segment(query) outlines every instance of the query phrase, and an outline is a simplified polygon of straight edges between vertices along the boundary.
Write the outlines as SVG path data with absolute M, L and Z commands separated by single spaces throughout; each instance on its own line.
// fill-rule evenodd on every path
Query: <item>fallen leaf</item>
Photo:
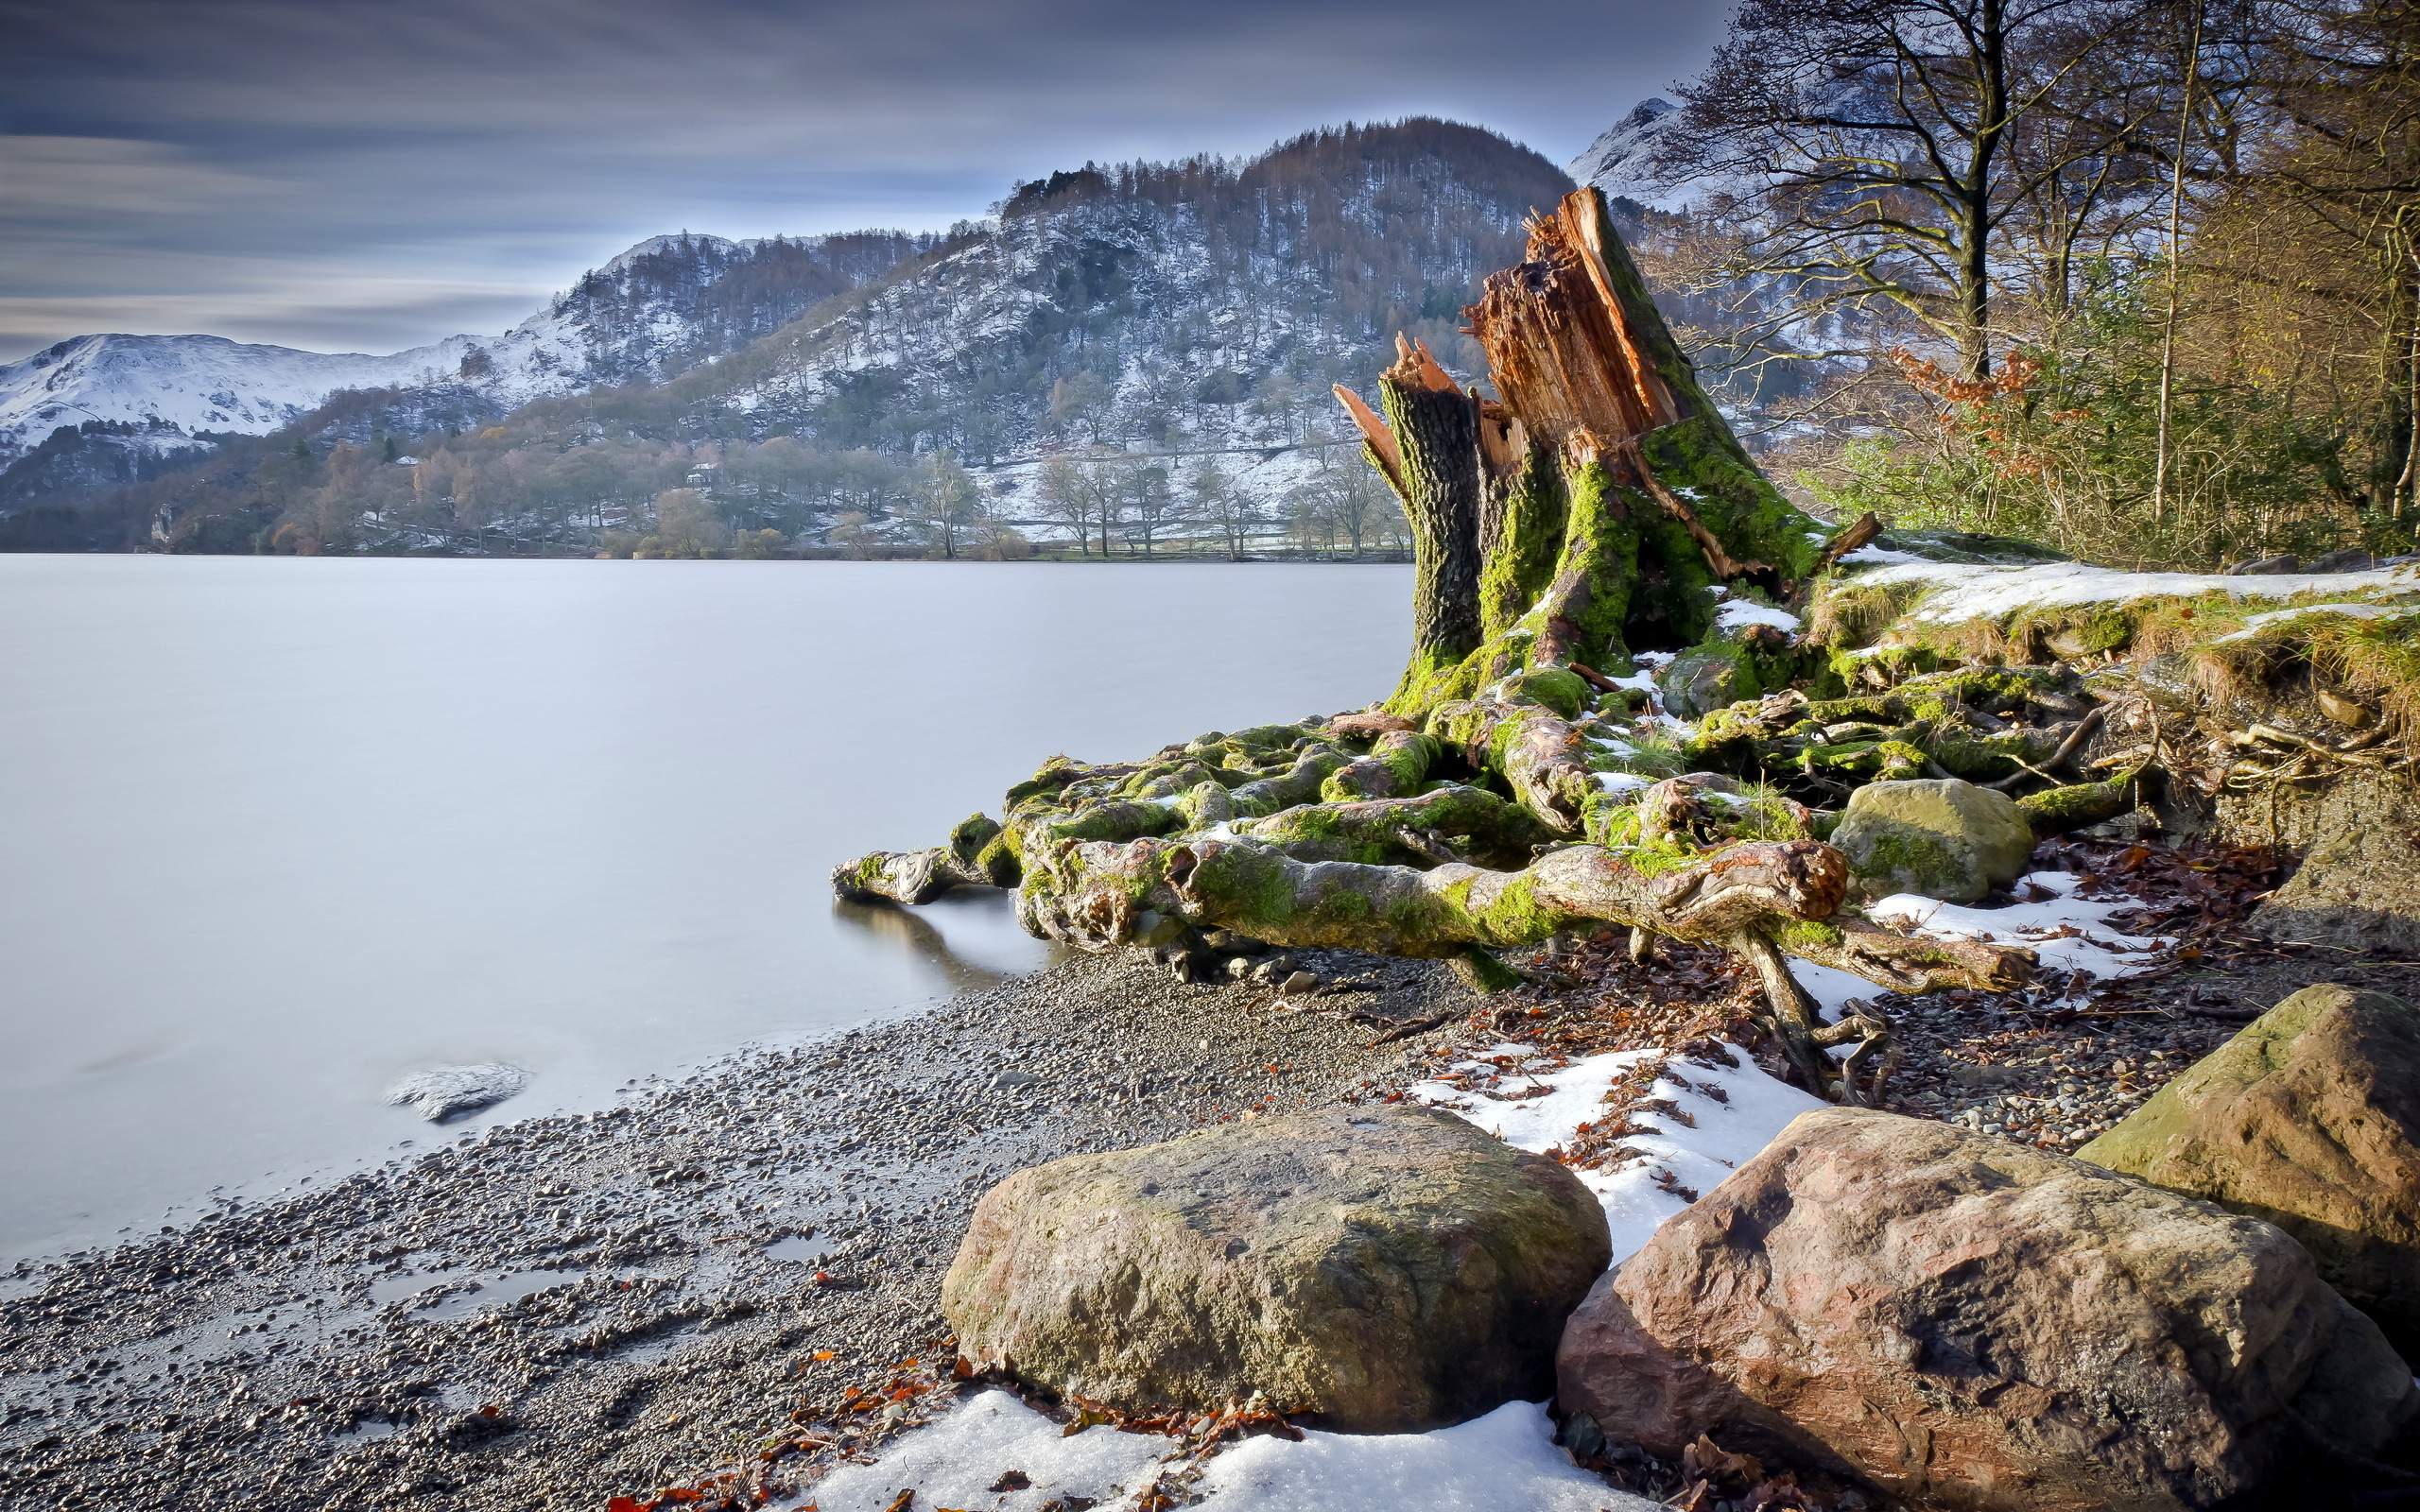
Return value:
M 1032 1485 L 1029 1477 L 1020 1470 L 1011 1469 L 1006 1471 L 988 1488 L 991 1492 L 999 1493 L 1027 1489 Z
M 836 1357 L 835 1351 L 827 1350 L 815 1351 L 811 1357 L 815 1361 L 821 1362 L 830 1361 Z

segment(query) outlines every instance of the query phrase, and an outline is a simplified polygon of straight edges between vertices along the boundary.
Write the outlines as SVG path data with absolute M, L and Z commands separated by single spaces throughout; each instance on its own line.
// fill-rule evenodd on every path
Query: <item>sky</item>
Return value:
M 885 227 L 938 230 L 982 215 L 1016 181 L 1085 162 L 1255 152 L 1312 126 L 1428 113 L 1491 127 L 1563 163 L 1637 102 L 1697 72 L 1720 35 L 1722 0 L 1539 0 L 1501 13 L 1465 0 L 1228 0 L 1219 4 L 1032 0 L 0 0 L 0 362 L 84 332 L 203 333 L 322 351 L 390 352 L 456 334 L 506 330 L 582 272 L 648 236 L 684 230 L 738 237 Z

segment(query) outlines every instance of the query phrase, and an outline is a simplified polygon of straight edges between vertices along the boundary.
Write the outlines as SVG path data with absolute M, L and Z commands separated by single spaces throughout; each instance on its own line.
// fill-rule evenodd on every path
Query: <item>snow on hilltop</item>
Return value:
M 203 335 L 96 335 L 74 337 L 0 369 L 0 467 L 25 455 L 59 429 L 100 420 L 155 429 L 266 434 L 302 416 L 341 389 L 420 387 L 441 381 L 468 386 L 503 412 L 541 397 L 636 382 L 656 382 L 741 346 L 930 245 L 932 238 L 885 232 L 747 242 L 684 232 L 647 239 L 618 255 L 511 330 L 494 337 L 460 335 L 392 354 L 322 353 Z M 742 273 L 727 292 L 717 287 Z
M 17 363 L 0 366 L 0 463 L 39 445 L 57 428 L 96 420 L 172 425 L 185 432 L 267 433 L 305 413 L 337 389 L 407 385 L 456 368 L 474 340 L 466 335 L 389 355 L 315 352 L 265 345 L 242 344 L 217 336 L 103 334 L 69 338 Z
M 1651 97 L 1640 103 L 1567 164 L 1567 171 L 1578 183 L 1596 186 L 1610 198 L 1624 197 L 1653 208 L 1676 209 L 1684 198 L 1653 178 L 1651 161 L 1658 140 L 1678 107 L 1660 97 Z

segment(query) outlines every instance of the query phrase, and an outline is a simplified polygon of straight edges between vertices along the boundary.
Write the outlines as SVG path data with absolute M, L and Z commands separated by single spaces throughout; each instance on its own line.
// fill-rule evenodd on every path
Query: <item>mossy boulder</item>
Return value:
M 1878 782 L 1854 791 L 1830 842 L 1849 859 L 1854 889 L 1868 899 L 1908 892 L 1954 902 L 1977 902 L 1995 886 L 2006 886 L 2023 874 L 2035 840 L 2015 802 L 2002 793 L 1957 779 Z
M 1149 1147 L 1072 1157 L 1017 1173 L 983 1195 L 942 1291 L 963 1357 L 1060 1394 L 1075 1393 L 1125 1408 L 1215 1409 L 1260 1391 L 1280 1407 L 1348 1432 L 1426 1431 L 1552 1392 L 1554 1350 L 1564 1321 L 1610 1261 L 1608 1227 L 1599 1201 L 1559 1161 L 1519 1150 L 1443 1111 L 1392 1108 L 1340 1108 L 1202 1130 Z
M 2295 992 L 2162 1089 L 2134 1114 L 2078 1152 L 2078 1158 L 2276 1224 L 2309 1249 L 2324 1280 L 2378 1321 L 2409 1358 L 2420 1343 L 2420 1009 L 2389 995 L 2325 983 Z
M 1658 677 L 1667 711 L 1684 719 L 1700 719 L 1710 713 L 1789 687 L 1799 672 L 1799 658 L 1789 634 L 1770 625 L 1751 624 L 1720 634 L 1677 656 Z

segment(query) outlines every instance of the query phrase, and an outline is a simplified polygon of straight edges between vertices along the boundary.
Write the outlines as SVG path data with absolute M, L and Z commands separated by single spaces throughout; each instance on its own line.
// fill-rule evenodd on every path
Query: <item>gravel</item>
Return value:
M 747 1456 L 803 1407 L 931 1350 L 944 1333 L 937 1290 L 976 1196 L 1010 1171 L 1070 1153 L 1151 1143 L 1209 1123 L 1380 1093 L 1401 1083 L 1407 1048 L 1474 1004 L 1442 966 L 1304 952 L 1297 964 L 1329 985 L 1317 993 L 1183 983 L 1142 957 L 1082 958 L 900 1021 L 798 1047 L 749 1053 L 677 1082 L 648 1083 L 607 1111 L 528 1119 L 271 1203 L 233 1204 L 192 1226 L 0 1275 L 0 1502 L 12 1507 L 592 1508 Z

